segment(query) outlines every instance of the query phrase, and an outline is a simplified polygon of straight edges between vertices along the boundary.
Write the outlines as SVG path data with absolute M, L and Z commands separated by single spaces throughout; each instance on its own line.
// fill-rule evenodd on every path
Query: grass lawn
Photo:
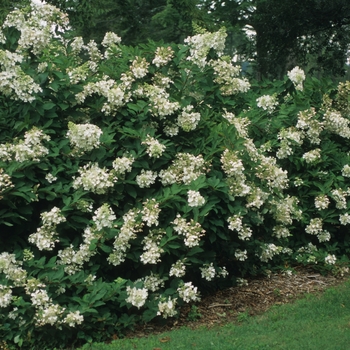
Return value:
M 125 349 L 164 350 L 187 349 L 204 350 L 208 349 L 231 350 L 275 349 L 302 350 L 345 350 L 350 349 L 350 279 L 346 282 L 336 287 L 329 288 L 323 293 L 308 295 L 294 303 L 277 306 L 273 306 L 269 311 L 259 316 L 242 318 L 240 323 L 231 323 L 220 327 L 210 328 L 202 328 L 194 330 L 187 328 L 180 329 L 158 335 L 154 335 L 144 338 L 139 338 L 116 340 L 109 344 L 99 343 L 87 345 L 80 349 L 102 350 Z

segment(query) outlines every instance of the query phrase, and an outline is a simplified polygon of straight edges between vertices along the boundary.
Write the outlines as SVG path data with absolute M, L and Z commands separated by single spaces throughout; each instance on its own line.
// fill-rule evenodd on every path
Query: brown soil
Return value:
M 282 273 L 274 274 L 269 277 L 250 279 L 247 286 L 233 287 L 219 291 L 212 295 L 204 297 L 201 301 L 194 304 L 197 308 L 194 313 L 191 305 L 184 306 L 180 311 L 180 316 L 161 324 L 153 322 L 138 327 L 126 335 L 128 337 L 144 337 L 148 335 L 161 333 L 185 326 L 195 329 L 202 326 L 209 327 L 217 326 L 230 322 L 237 322 L 249 316 L 261 314 L 274 305 L 289 303 L 308 294 L 320 292 L 329 287 L 338 285 L 348 279 L 350 275 L 338 276 L 338 277 L 331 275 L 324 276 L 308 268 L 296 268 L 294 273 L 289 276 Z

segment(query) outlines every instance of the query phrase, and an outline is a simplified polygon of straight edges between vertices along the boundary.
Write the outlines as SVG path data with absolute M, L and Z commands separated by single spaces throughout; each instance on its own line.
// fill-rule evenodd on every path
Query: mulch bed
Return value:
M 197 315 L 202 315 L 195 321 L 189 320 L 191 313 L 191 305 L 185 305 L 180 311 L 180 317 L 165 321 L 157 322 L 151 322 L 147 324 L 136 327 L 133 331 L 126 334 L 127 338 L 136 337 L 144 337 L 148 335 L 157 334 L 186 326 L 194 329 L 200 327 L 211 327 L 224 324 L 230 322 L 236 322 L 245 317 L 262 314 L 274 305 L 289 303 L 310 293 L 314 294 L 322 291 L 327 288 L 338 285 L 350 277 L 350 275 L 338 276 L 329 275 L 325 276 L 318 273 L 309 268 L 299 267 L 294 270 L 295 272 L 291 275 L 281 273 L 273 274 L 268 277 L 264 277 L 253 279 L 248 279 L 248 285 L 232 287 L 202 298 L 200 302 L 195 303 Z

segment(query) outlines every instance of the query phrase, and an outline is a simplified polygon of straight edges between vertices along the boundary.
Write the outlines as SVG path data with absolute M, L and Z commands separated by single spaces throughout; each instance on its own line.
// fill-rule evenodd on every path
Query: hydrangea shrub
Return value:
M 63 347 L 69 344 L 107 339 L 138 322 L 148 322 L 157 317 L 176 317 L 179 307 L 185 303 L 198 301 L 207 290 L 244 281 L 243 277 L 269 269 L 303 263 L 335 266 L 349 251 L 348 223 L 350 161 L 349 156 L 349 82 L 341 83 L 337 88 L 329 81 L 307 77 L 298 66 L 283 81 L 251 83 L 224 54 L 226 31 L 200 34 L 186 40 L 184 45 L 159 45 L 151 43 L 137 47 L 125 47 L 117 34 L 107 33 L 101 45 L 71 36 L 67 16 L 51 5 L 33 5 L 25 10 L 11 12 L 3 24 L 0 33 L 0 301 L 0 339 L 24 348 Z

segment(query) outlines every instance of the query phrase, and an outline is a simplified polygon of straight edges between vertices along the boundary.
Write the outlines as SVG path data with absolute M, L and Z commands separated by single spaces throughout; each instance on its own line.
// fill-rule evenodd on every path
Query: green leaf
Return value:
M 134 198 L 138 197 L 137 196 L 137 192 L 134 186 L 129 185 L 125 185 L 125 190 L 127 194 Z
M 22 340 L 21 335 L 16 335 L 14 338 L 14 342 L 20 346 L 21 347 L 23 343 L 23 338 Z
M 204 249 L 198 246 L 191 248 L 189 252 L 188 251 L 187 256 L 192 256 L 196 254 L 200 253 L 204 251 Z
M 3 221 L 0 221 L 7 226 L 11 227 L 15 225 L 9 222 Z
M 108 246 L 104 244 L 101 244 L 99 247 L 101 250 L 108 254 L 109 254 L 113 251 L 112 247 Z
M 55 107 L 56 105 L 54 103 L 50 102 L 47 102 L 43 104 L 42 107 L 44 110 L 49 110 Z
M 172 249 L 177 249 L 181 247 L 181 244 L 176 242 L 172 242 L 172 243 L 167 244 L 167 248 L 168 247 Z

